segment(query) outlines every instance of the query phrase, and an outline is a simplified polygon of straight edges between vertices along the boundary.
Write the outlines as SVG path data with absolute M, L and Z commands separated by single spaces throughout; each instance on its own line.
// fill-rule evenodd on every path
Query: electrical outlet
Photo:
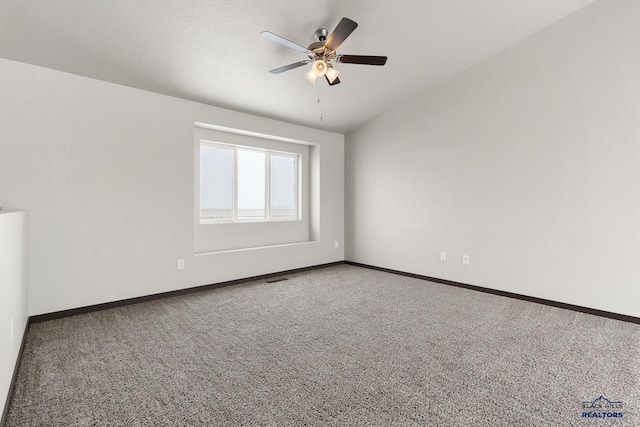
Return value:
M 10 341 L 12 344 L 14 337 L 14 321 L 13 317 L 10 321 Z
M 180 270 L 184 269 L 184 259 L 178 259 L 177 266 L 178 270 Z
M 465 265 L 469 265 L 470 261 L 470 259 L 469 255 L 463 255 L 462 258 L 462 263 Z
M 335 241 L 334 245 L 337 250 L 339 247 L 339 241 Z
M 446 262 L 447 259 L 446 252 L 440 252 L 440 261 Z

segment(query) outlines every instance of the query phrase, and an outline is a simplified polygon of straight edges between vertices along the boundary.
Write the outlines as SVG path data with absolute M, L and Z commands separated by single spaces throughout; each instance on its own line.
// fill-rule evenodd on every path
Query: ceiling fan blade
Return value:
M 269 31 L 264 31 L 259 34 L 268 39 L 276 42 L 295 50 L 306 54 L 309 50 L 305 47 L 290 41 Z
M 293 69 L 300 67 L 311 62 L 310 60 L 304 60 L 302 61 L 283 66 L 269 71 L 270 73 L 277 74 Z
M 336 61 L 342 63 L 360 64 L 369 65 L 376 65 L 381 66 L 386 64 L 387 60 L 387 56 L 375 56 L 353 55 L 339 55 L 336 57 Z
M 329 79 L 325 73 L 325 78 L 327 82 L 329 85 L 330 86 L 336 85 L 340 83 L 340 81 L 338 77 L 331 83 Z
M 325 43 L 325 48 L 335 51 L 344 41 L 356 28 L 358 24 L 349 18 L 343 17 L 332 33 L 329 35 Z

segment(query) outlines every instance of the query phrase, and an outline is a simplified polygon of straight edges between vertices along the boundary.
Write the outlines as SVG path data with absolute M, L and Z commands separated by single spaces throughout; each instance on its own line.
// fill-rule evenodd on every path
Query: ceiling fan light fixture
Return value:
M 318 77 L 315 72 L 313 68 L 304 74 L 307 79 L 311 84 L 315 84 L 315 82 Z
M 334 68 L 330 66 L 329 66 L 326 72 L 326 76 L 328 79 L 330 83 L 332 83 L 337 79 L 340 72 L 338 71 Z
M 317 77 L 320 77 L 326 74 L 328 66 L 327 65 L 323 60 L 316 60 L 313 64 L 312 69 L 314 73 L 315 73 Z

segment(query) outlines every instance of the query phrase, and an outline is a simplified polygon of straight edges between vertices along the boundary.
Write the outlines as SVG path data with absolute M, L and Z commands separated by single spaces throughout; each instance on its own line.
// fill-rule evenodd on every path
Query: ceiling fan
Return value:
M 317 78 L 324 76 L 330 86 L 341 83 L 338 77 L 340 73 L 332 66 L 332 62 L 384 66 L 388 58 L 384 56 L 345 55 L 337 54 L 336 50 L 356 28 L 358 24 L 345 16 L 330 35 L 325 27 L 316 30 L 315 35 L 319 40 L 306 47 L 290 41 L 269 31 L 259 33 L 264 37 L 307 55 L 308 59 L 270 70 L 274 75 L 312 63 L 312 67 L 304 76 L 314 85 Z

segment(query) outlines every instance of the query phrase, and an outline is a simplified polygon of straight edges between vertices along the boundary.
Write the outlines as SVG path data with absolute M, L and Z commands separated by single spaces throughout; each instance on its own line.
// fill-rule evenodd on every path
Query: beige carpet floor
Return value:
M 640 426 L 640 325 L 633 324 L 347 265 L 339 265 L 288 276 L 288 280 L 274 283 L 254 282 L 33 324 L 29 331 L 8 418 L 8 426 L 463 426 Z M 584 419 L 584 412 L 623 413 L 622 418 Z M 616 408 L 601 408 L 609 403 L 601 398 L 592 409 L 583 409 L 583 402 L 592 402 L 602 395 Z

